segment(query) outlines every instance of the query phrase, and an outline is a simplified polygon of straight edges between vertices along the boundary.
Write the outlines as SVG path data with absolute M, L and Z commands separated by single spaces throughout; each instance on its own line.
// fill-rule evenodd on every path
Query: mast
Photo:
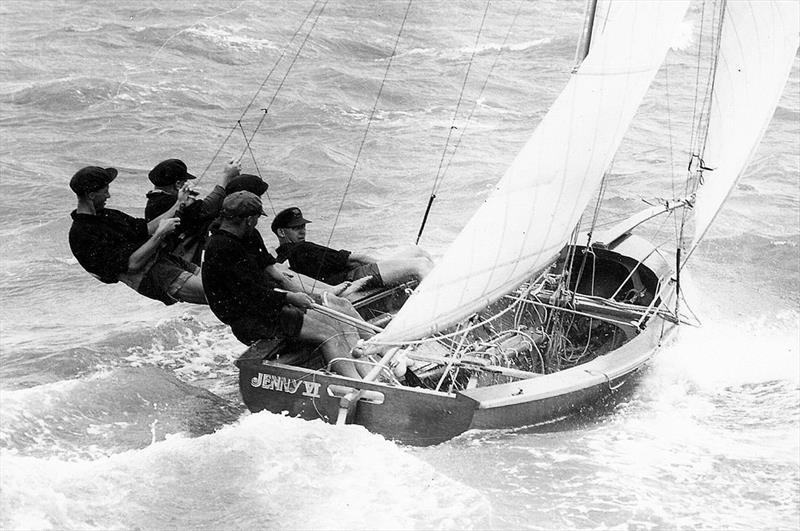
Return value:
M 597 7 L 597 0 L 587 0 L 584 23 L 583 29 L 577 46 L 574 71 L 578 68 L 588 54 L 590 48 L 594 25 L 594 21 Z

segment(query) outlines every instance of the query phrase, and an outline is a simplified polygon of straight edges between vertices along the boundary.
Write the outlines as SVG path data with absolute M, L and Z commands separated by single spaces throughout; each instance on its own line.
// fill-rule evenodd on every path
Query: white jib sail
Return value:
M 376 343 L 402 342 L 432 335 L 475 313 L 513 289 L 552 260 L 564 246 L 596 189 L 647 89 L 660 66 L 688 5 L 688 0 L 637 1 L 611 2 L 595 22 L 593 39 L 590 52 L 489 197 L 473 216 L 431 273 L 424 280 L 386 329 L 371 340 Z
M 735 185 L 759 143 L 782 93 L 800 42 L 800 3 L 796 0 L 738 0 L 727 2 L 723 16 L 721 38 L 706 142 L 703 156 L 704 166 L 713 170 L 703 172 L 704 184 L 698 189 L 695 212 L 695 235 L 692 251 L 700 241 Z

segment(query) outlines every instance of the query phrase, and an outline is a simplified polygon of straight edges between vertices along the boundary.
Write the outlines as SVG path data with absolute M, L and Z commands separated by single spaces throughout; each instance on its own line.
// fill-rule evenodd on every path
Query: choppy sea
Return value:
M 800 183 L 800 61 L 796 61 L 781 101 L 750 166 L 690 265 L 685 283 L 689 304 L 704 326 L 687 328 L 653 360 L 630 398 L 604 414 L 582 419 L 562 429 L 471 432 L 435 447 L 404 447 L 356 426 L 336 427 L 267 413 L 249 414 L 240 401 L 233 362 L 243 348 L 204 306 L 163 306 L 119 285 L 103 285 L 84 272 L 70 253 L 66 237 L 75 200 L 66 183 L 85 164 L 119 168 L 108 206 L 143 216 L 148 169 L 167 157 L 186 161 L 200 191 L 210 191 L 226 157 L 243 155 L 244 171 L 261 173 L 270 183 L 268 211 L 298 205 L 312 221 L 309 238 L 380 254 L 414 242 L 439 167 L 447 167 L 421 245 L 439 255 L 502 173 L 567 81 L 583 16 L 583 1 L 490 2 L 417 0 L 406 13 L 407 2 L 328 1 L 323 11 L 310 1 L 4 0 L 0 5 L 0 510 L 2 529 L 797 529 L 800 525 Z M 670 197 L 686 165 L 688 113 L 694 98 L 692 62 L 700 16 L 695 5 L 612 165 L 606 198 L 612 217 L 642 206 L 642 199 Z

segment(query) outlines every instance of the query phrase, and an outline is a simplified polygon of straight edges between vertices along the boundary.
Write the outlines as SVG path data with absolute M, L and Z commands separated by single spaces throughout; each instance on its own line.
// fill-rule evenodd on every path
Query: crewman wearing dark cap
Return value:
M 304 292 L 313 295 L 318 295 L 327 292 L 345 299 L 355 298 L 364 285 L 369 279 L 353 282 L 343 282 L 336 285 L 330 285 L 291 271 L 287 265 L 277 262 L 274 266 L 283 276 L 284 289 Z M 226 187 L 226 191 L 229 195 L 239 191 L 248 191 L 259 197 L 263 196 L 270 186 L 259 176 L 250 174 L 241 174 L 232 179 Z M 211 226 L 212 231 L 219 226 L 221 220 L 215 220 Z M 346 312 L 349 308 L 338 308 Z M 259 233 L 258 239 L 264 244 Z
M 81 266 L 104 283 L 122 282 L 145 296 L 170 305 L 178 301 L 206 304 L 198 267 L 170 256 L 160 251 L 163 241 L 179 227 L 181 221 L 175 216 L 178 209 L 188 197 L 189 189 L 186 185 L 177 190 L 173 205 L 160 215 L 149 222 L 141 218 L 135 218 L 117 210 L 106 208 L 106 202 L 110 198 L 109 185 L 118 175 L 117 169 L 94 166 L 87 166 L 76 172 L 70 180 L 70 187 L 77 197 L 77 207 L 71 214 L 73 222 L 69 232 L 70 248 Z
M 355 329 L 316 312 L 305 313 L 314 305 L 314 299 L 306 293 L 285 290 L 281 274 L 274 270 L 275 259 L 267 250 L 256 227 L 261 216 L 265 215 L 259 197 L 249 191 L 237 191 L 224 198 L 220 216 L 220 225 L 214 229 L 206 244 L 202 279 L 211 310 L 222 322 L 229 325 L 233 333 L 242 343 L 249 345 L 261 339 L 282 338 L 293 338 L 310 343 L 321 352 L 326 361 L 331 362 L 334 370 L 346 376 L 358 378 L 360 373 L 352 362 L 340 359 L 347 357 L 359 338 Z
M 184 260 L 200 265 L 202 249 L 212 221 L 216 218 L 226 193 L 226 187 L 234 177 L 239 175 L 241 167 L 239 161 L 234 159 L 227 163 L 218 182 L 210 193 L 201 200 L 188 199 L 182 208 L 178 210 L 177 215 L 181 221 L 180 226 L 164 245 L 168 251 Z M 148 222 L 162 214 L 174 205 L 178 190 L 196 177 L 189 172 L 185 163 L 178 159 L 168 159 L 159 163 L 149 172 L 148 177 L 154 186 L 153 190 L 147 193 L 147 203 L 145 209 L 145 218 Z M 194 195 L 195 191 L 189 192 Z
M 306 241 L 306 224 L 311 222 L 304 218 L 300 209 L 292 206 L 278 213 L 271 224 L 271 229 L 276 235 L 280 244 L 276 251 L 279 263 L 288 260 L 290 268 L 296 272 L 330 284 L 356 280 L 368 277 L 372 278 L 365 287 L 374 288 L 399 284 L 413 279 L 420 280 L 432 269 L 433 263 L 429 255 L 419 247 L 413 247 L 407 252 L 385 259 L 380 259 L 343 249 L 337 250 Z

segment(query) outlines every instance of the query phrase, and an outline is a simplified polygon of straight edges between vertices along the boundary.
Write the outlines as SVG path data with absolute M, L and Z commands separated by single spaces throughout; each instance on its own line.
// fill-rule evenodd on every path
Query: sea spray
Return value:
M 483 529 L 492 511 L 480 493 L 450 480 L 396 445 L 355 426 L 336 427 L 319 422 L 307 422 L 268 413 L 250 415 L 209 435 L 196 438 L 172 437 L 142 449 L 93 460 L 67 461 L 22 457 L 4 450 L 0 486 L 4 494 L 0 502 L 2 528 L 73 528 L 106 529 L 133 528 L 154 529 L 190 527 L 196 529 L 242 528 L 299 529 Z

